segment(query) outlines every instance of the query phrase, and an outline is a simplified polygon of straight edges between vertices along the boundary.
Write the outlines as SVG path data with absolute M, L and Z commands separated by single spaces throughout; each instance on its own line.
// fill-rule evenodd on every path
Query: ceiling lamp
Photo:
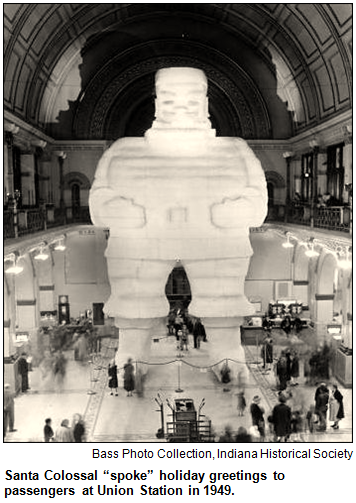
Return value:
M 20 273 L 24 270 L 24 267 L 20 265 L 18 265 L 17 261 L 16 256 L 15 254 L 11 254 L 11 255 L 5 258 L 5 261 L 12 261 L 12 266 L 8 267 L 10 268 L 5 269 L 5 273 L 10 274 L 14 274 L 16 275 Z
M 286 236 L 287 240 L 281 245 L 285 248 L 293 248 L 294 246 L 290 241 L 290 234 L 288 233 L 286 233 Z
M 314 238 L 311 238 L 309 241 L 308 246 L 307 244 L 308 248 L 307 251 L 305 253 L 306 256 L 310 258 L 319 256 L 319 254 L 314 248 Z
M 47 260 L 49 256 L 47 252 L 46 254 L 44 251 L 44 245 L 41 245 L 40 252 L 36 255 L 34 257 L 35 261 L 36 260 L 44 261 Z

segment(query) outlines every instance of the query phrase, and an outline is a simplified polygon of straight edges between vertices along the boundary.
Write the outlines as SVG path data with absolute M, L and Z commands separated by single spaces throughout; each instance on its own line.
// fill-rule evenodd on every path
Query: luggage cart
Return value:
M 189 398 L 183 398 L 179 399 L 175 399 L 173 407 L 168 400 L 166 400 L 168 405 L 172 412 L 172 421 L 166 423 L 166 433 L 165 435 L 168 442 L 214 442 L 214 437 L 212 431 L 211 421 L 205 418 L 200 412 L 205 404 L 205 399 L 203 399 L 197 411 L 193 400 Z

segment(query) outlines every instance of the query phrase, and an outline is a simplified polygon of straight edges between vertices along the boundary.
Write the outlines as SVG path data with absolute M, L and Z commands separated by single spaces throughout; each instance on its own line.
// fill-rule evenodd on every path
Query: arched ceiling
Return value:
M 65 3 L 61 4 L 9 4 L 4 4 L 4 101 L 6 110 L 56 139 L 115 139 L 121 136 L 142 134 L 151 125 L 154 115 L 154 75 L 157 69 L 167 66 L 194 66 L 204 70 L 209 80 L 209 107 L 212 124 L 220 134 L 241 136 L 247 139 L 284 139 L 315 126 L 351 108 L 352 84 L 352 4 L 247 4 L 243 3 L 229 4 L 144 4 L 140 3 L 122 4 Z

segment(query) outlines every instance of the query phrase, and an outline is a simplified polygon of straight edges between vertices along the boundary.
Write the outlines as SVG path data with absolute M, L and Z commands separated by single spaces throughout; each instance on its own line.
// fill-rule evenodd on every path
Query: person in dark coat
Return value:
M 259 405 L 261 401 L 260 397 L 256 395 L 253 399 L 252 404 L 251 402 L 250 410 L 252 421 L 252 425 L 257 427 L 261 440 L 264 440 L 265 436 L 265 426 L 264 413 L 264 409 Z
M 329 409 L 330 416 L 330 420 L 335 422 L 330 426 L 334 429 L 339 429 L 339 421 L 345 417 L 344 412 L 343 400 L 343 396 L 339 390 L 336 384 L 333 383 L 331 393 L 329 399 L 329 403 L 330 411 Z
M 73 434 L 74 442 L 78 443 L 82 443 L 84 440 L 85 430 L 84 421 L 81 415 L 82 414 L 75 414 L 73 418 L 73 422 L 72 429 Z
M 109 380 L 108 385 L 110 389 L 110 395 L 113 395 L 113 390 L 115 390 L 115 396 L 118 396 L 118 382 L 117 371 L 117 367 L 114 360 L 109 363 L 108 372 Z
M 51 424 L 52 426 L 52 422 L 51 418 L 47 418 L 45 421 L 45 424 L 43 432 L 44 434 L 44 442 L 46 443 L 50 442 L 53 438 L 54 437 L 54 433 Z
M 274 432 L 277 442 L 285 442 L 288 440 L 291 433 L 291 418 L 292 420 L 291 408 L 286 404 L 287 398 L 283 393 L 279 393 L 279 403 L 273 408 L 271 421 L 274 427 Z
M 263 319 L 262 326 L 265 332 L 267 332 L 269 334 L 271 333 L 273 324 L 270 318 L 266 315 Z
M 264 339 L 263 344 L 261 350 L 261 354 L 263 362 L 263 368 L 266 368 L 267 370 L 271 370 L 271 366 L 273 362 L 273 340 L 271 336 L 267 335 L 268 336 Z
M 200 319 L 197 319 L 195 325 L 194 323 L 193 332 L 194 344 L 194 348 L 199 349 L 200 347 L 200 343 L 201 341 L 206 342 L 206 334 L 204 326 L 201 321 Z
M 276 367 L 276 372 L 279 382 L 279 390 L 282 391 L 286 389 L 287 388 L 288 374 L 288 365 L 287 358 L 284 352 L 282 352 L 279 359 L 278 359 Z
M 22 354 L 18 360 L 17 364 L 18 372 L 21 377 L 21 390 L 22 392 L 26 392 L 29 388 L 29 384 L 28 377 L 29 368 L 28 363 L 26 357 L 26 353 L 22 353 Z
M 134 368 L 132 364 L 132 360 L 130 357 L 127 362 L 124 366 L 124 388 L 127 392 L 127 396 L 133 396 L 132 392 L 135 388 L 134 372 Z
M 3 403 L 4 407 L 3 424 L 3 433 L 5 437 L 9 427 L 9 432 L 15 432 L 14 425 L 15 417 L 14 398 L 15 394 L 12 392 L 10 384 L 4 384 L 4 394 Z
M 303 327 L 303 324 L 300 318 L 297 315 L 294 320 L 294 326 L 296 333 L 297 334 L 298 334 L 302 331 Z
M 316 390 L 315 397 L 315 412 L 319 418 L 319 422 L 318 431 L 326 431 L 326 423 L 328 406 L 329 398 L 329 391 L 325 383 L 321 383 Z
M 291 319 L 289 315 L 286 315 L 282 321 L 281 324 L 281 328 L 285 333 L 287 336 L 288 337 L 291 331 L 292 326 L 291 321 Z

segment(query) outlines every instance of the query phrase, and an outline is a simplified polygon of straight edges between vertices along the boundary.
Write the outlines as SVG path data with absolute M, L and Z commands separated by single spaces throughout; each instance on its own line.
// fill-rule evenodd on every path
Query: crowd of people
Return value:
M 266 417 L 264 408 L 260 405 L 262 401 L 260 395 L 255 395 L 248 405 L 243 389 L 238 389 L 236 394 L 237 400 L 237 414 L 238 418 L 245 415 L 245 409 L 249 410 L 251 418 L 251 428 L 247 429 L 241 424 L 233 430 L 229 424 L 219 439 L 220 442 L 262 442 L 266 441 L 277 442 L 297 442 L 304 441 L 307 434 L 317 432 L 325 432 L 329 426 L 333 430 L 339 429 L 339 423 L 345 416 L 343 400 L 343 396 L 335 383 L 325 384 L 330 378 L 329 365 L 331 356 L 331 349 L 326 343 L 318 347 L 307 358 L 303 357 L 305 385 L 315 387 L 314 398 L 309 404 L 306 402 L 308 393 L 297 391 L 300 375 L 300 358 L 295 348 L 291 347 L 282 348 L 277 358 L 274 358 L 273 338 L 267 326 L 265 337 L 261 345 L 262 373 L 272 376 L 274 371 L 276 386 L 271 381 L 271 390 L 277 394 L 278 402 Z M 232 431 L 238 432 L 235 436 Z
M 85 438 L 86 430 L 83 418 L 81 414 L 77 413 L 73 416 L 71 424 L 68 419 L 63 419 L 57 429 L 54 431 L 52 427 L 52 418 L 47 418 L 44 425 L 43 432 L 44 442 L 58 442 L 62 443 L 73 442 L 80 443 L 85 442 Z
M 320 383 L 315 390 L 314 401 L 307 411 L 302 404 L 296 405 L 293 399 L 293 392 L 284 390 L 278 392 L 278 402 L 271 410 L 267 417 L 259 395 L 254 396 L 249 406 L 249 411 L 251 419 L 251 425 L 249 429 L 242 425 L 237 426 L 237 434 L 234 435 L 232 425 L 226 425 L 224 432 L 219 438 L 218 442 L 305 442 L 307 434 L 317 432 L 326 432 L 329 420 L 332 430 L 339 430 L 339 422 L 345 417 L 343 400 L 343 396 L 336 384 L 332 384 L 328 387 L 325 383 Z M 238 416 L 243 416 L 247 405 L 244 393 L 240 391 L 237 395 L 237 404 Z
M 168 323 L 167 327 L 169 335 L 175 336 L 177 341 L 177 348 L 181 351 L 185 350 L 188 351 L 189 341 L 189 335 L 191 335 L 194 343 L 193 345 L 194 349 L 200 349 L 201 342 L 207 342 L 207 338 L 205 328 L 200 318 L 189 314 L 184 310 L 179 308 L 177 309 L 172 309 L 168 316 Z

